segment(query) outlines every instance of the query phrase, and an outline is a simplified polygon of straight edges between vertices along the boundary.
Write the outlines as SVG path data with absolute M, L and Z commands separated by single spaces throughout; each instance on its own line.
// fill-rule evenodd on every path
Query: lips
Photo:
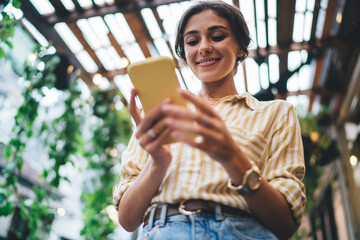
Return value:
M 222 58 L 214 58 L 212 59 L 203 59 L 197 62 L 196 63 L 196 64 L 201 65 L 211 65 L 211 64 L 216 62 L 220 60 Z

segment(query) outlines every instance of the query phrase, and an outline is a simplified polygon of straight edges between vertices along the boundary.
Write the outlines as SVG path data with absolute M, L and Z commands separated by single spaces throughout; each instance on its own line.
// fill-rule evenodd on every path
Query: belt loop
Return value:
M 160 220 L 159 221 L 159 226 L 162 227 L 164 226 L 166 222 L 167 210 L 168 205 L 167 204 L 163 204 L 161 208 Z
M 215 219 L 216 221 L 220 221 L 224 219 L 221 209 L 221 207 L 219 203 L 215 203 Z
M 154 218 L 156 209 L 157 209 L 157 206 L 155 206 L 151 211 L 149 216 L 149 220 L 148 224 L 149 226 L 149 230 L 152 229 L 153 225 Z

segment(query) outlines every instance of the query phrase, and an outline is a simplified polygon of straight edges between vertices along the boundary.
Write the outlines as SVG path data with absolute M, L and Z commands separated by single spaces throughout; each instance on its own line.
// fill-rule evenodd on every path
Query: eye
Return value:
M 220 35 L 218 36 L 214 36 L 212 37 L 213 41 L 218 42 L 222 41 L 225 37 L 226 36 Z
M 189 40 L 188 42 L 187 40 L 187 45 L 194 46 L 200 41 L 197 40 Z

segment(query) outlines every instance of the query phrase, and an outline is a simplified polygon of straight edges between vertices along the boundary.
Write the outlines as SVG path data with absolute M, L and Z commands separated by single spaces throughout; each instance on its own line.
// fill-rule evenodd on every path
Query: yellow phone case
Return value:
M 167 98 L 170 98 L 173 104 L 176 104 L 187 107 L 186 101 L 181 97 L 177 91 L 180 86 L 178 79 L 175 72 L 175 63 L 168 57 L 158 57 L 156 58 L 148 58 L 147 60 L 129 65 L 127 71 L 136 90 L 144 111 L 146 113 L 158 104 Z M 165 143 L 173 143 L 177 140 L 171 138 Z M 190 138 L 194 135 L 187 134 Z
M 170 98 L 174 104 L 178 104 L 186 107 L 186 102 L 177 92 L 177 90 L 180 86 L 175 71 L 175 65 L 172 59 L 168 57 L 158 57 L 156 58 L 148 58 L 147 60 L 129 65 L 127 69 L 128 73 L 133 84 L 137 92 L 145 113 L 146 113 L 166 98 Z

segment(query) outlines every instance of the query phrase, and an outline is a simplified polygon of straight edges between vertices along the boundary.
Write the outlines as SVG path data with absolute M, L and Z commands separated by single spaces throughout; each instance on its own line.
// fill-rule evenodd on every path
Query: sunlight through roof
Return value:
M 41 15 L 47 15 L 55 12 L 55 10 L 51 3 L 47 0 L 30 0 L 30 1 Z
M 110 71 L 124 68 L 124 60 L 121 55 L 121 49 L 131 64 L 145 59 L 145 55 L 137 41 L 126 19 L 122 12 L 78 19 L 76 23 L 86 41 L 95 53 L 102 66 L 98 66 L 87 47 L 82 45 L 67 24 L 63 22 L 54 24 L 55 29 L 88 73 L 94 73 L 104 66 L 106 71 Z M 174 47 L 177 24 L 182 14 L 195 1 L 184 1 L 177 3 L 165 4 L 152 8 L 141 8 L 140 15 L 151 38 L 146 44 L 147 49 L 151 56 L 164 56 L 173 57 L 171 50 L 175 53 Z M 277 0 L 266 0 L 267 4 L 262 0 L 239 0 L 239 7 L 248 25 L 251 37 L 250 50 L 272 46 L 277 46 L 278 29 L 277 16 Z M 247 89 L 252 95 L 263 89 L 267 88 L 278 81 L 280 76 L 279 67 L 279 58 L 277 54 L 270 54 L 267 58 L 265 55 L 265 63 L 261 58 L 256 61 L 251 58 L 246 59 L 244 63 L 239 65 L 235 80 L 237 90 L 241 93 Z M 299 43 L 310 40 L 315 0 L 296 0 L 293 27 L 292 40 Z M 313 66 L 303 66 L 298 73 L 293 74 L 292 78 L 288 80 L 288 91 L 306 90 L 311 88 L 313 73 Z M 180 70 L 176 70 L 181 86 L 197 93 L 201 87 L 201 83 L 194 75 L 188 67 L 184 66 Z M 289 72 L 297 69 L 307 58 L 307 51 L 289 51 L 287 65 Z M 30 0 L 41 15 L 55 14 L 55 9 L 48 0 Z M 78 0 L 80 7 L 91 10 L 95 5 L 102 6 L 115 4 L 113 0 Z M 325 18 L 326 5 L 322 0 L 316 30 L 316 35 L 322 34 L 322 30 Z M 125 90 L 130 92 L 129 87 L 119 87 L 126 82 L 128 77 L 118 75 L 114 80 L 121 91 L 125 95 Z M 73 0 L 60 0 L 68 11 L 77 11 Z M 119 45 L 113 47 L 110 32 Z M 233 0 L 222 0 L 232 5 Z M 154 14 L 158 14 L 160 21 L 158 22 Z M 245 84 L 244 75 L 245 73 L 247 81 Z M 294 100 L 301 98 L 289 98 Z M 29 25 L 29 29 L 34 28 Z

